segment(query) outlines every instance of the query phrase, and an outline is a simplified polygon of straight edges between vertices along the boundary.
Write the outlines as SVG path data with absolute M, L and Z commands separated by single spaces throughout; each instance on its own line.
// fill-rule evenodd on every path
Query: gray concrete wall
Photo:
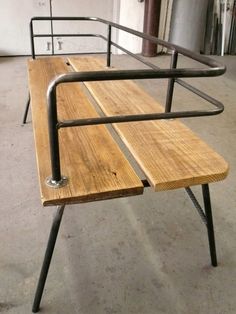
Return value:
M 200 52 L 205 32 L 206 17 L 207 7 L 208 1 L 204 0 L 174 0 L 173 3 L 171 23 L 170 37 L 170 41 L 174 43 L 196 52 Z
M 14 0 L 0 0 L 0 55 L 22 55 L 30 53 L 29 24 L 30 18 L 37 15 L 40 16 L 45 16 L 49 15 L 49 0 L 36 0 L 20 0 L 22 1 Z M 46 45 L 41 44 L 44 49 Z

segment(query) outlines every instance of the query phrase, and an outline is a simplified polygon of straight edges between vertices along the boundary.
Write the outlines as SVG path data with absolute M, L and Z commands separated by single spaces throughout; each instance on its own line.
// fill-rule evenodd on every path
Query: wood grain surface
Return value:
M 45 179 L 51 175 L 49 148 L 46 93 L 49 82 L 58 75 L 70 71 L 70 69 L 63 58 L 55 57 L 51 58 L 44 58 L 28 61 L 28 66 L 29 88 L 31 96 L 31 102 L 33 126 L 38 169 L 40 183 L 41 197 L 43 205 L 54 205 L 94 201 L 139 194 L 143 193 L 143 185 L 116 143 L 113 139 L 105 126 L 91 126 L 61 129 L 59 132 L 61 163 L 62 174 L 68 176 L 69 182 L 67 186 L 57 189 L 48 187 L 45 183 Z M 82 91 L 79 83 L 60 84 L 57 91 L 58 107 L 58 116 L 59 120 L 80 118 L 87 117 L 97 117 L 97 113 L 90 103 L 85 95 Z
M 113 124 L 116 130 L 139 164 L 149 181 L 156 191 L 173 189 L 223 180 L 227 176 L 228 170 L 228 166 L 222 157 L 215 152 L 203 141 L 181 122 L 177 120 L 159 120 L 157 121 L 151 121 Z M 132 81 L 105 81 L 103 82 L 85 82 L 85 84 L 103 111 L 107 116 L 129 114 L 163 112 L 163 107 Z M 84 71 L 105 70 L 105 60 L 99 57 L 72 57 L 68 59 L 70 64 L 78 71 Z

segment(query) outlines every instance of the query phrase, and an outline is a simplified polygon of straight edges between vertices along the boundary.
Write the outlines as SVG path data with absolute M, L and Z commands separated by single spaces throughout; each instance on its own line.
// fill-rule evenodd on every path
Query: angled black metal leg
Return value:
M 56 214 L 53 220 L 48 242 L 44 258 L 38 283 L 34 299 L 32 310 L 33 313 L 37 313 L 39 310 L 41 300 L 46 280 L 50 264 L 54 249 L 59 229 L 64 210 L 65 206 L 66 205 L 61 205 L 63 206 L 58 206 Z
M 207 227 L 209 244 L 211 259 L 212 266 L 216 267 L 217 265 L 217 259 L 215 241 L 214 230 L 212 214 L 211 205 L 209 188 L 208 184 L 203 184 L 205 185 L 202 185 L 203 198 L 204 200 L 205 214 L 207 222 Z
M 23 124 L 27 123 L 26 122 L 28 113 L 30 101 L 30 94 L 28 94 L 28 97 L 25 109 L 23 120 Z

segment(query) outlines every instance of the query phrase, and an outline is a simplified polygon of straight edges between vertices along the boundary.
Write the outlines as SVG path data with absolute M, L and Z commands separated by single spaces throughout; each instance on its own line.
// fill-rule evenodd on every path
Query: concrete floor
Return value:
M 231 170 L 228 178 L 224 181 L 211 185 L 211 191 L 219 264 L 218 268 L 211 268 L 210 263 L 206 231 L 184 190 L 158 193 L 153 193 L 150 188 L 145 190 L 144 196 L 71 206 L 66 209 L 42 301 L 41 313 L 100 314 L 163 314 L 225 314 L 236 313 L 236 195 L 235 190 L 236 168 L 235 140 L 236 128 L 236 84 L 236 57 L 217 58 L 228 66 L 228 72 L 222 77 L 210 79 L 195 79 L 195 85 L 222 101 L 225 105 L 225 112 L 219 116 L 204 118 L 190 119 L 185 122 L 229 161 Z M 0 58 L 0 154 L 1 158 L 0 169 L 0 195 L 1 199 L 0 218 L 0 313 L 16 313 L 23 314 L 31 312 L 31 306 L 52 219 L 54 208 L 42 208 L 39 195 L 31 121 L 26 126 L 21 126 L 22 117 L 27 96 L 26 58 Z M 164 100 L 165 81 L 138 82 L 160 101 Z M 193 97 L 180 87 L 176 87 L 176 107 L 183 103 L 202 106 L 197 97 Z M 123 57 L 118 57 L 115 64 L 129 66 L 136 65 Z M 165 65 L 169 62 L 166 57 L 158 57 L 151 61 Z M 200 197 L 200 191 L 198 187 L 193 189 Z M 185 59 L 179 61 L 185 64 Z

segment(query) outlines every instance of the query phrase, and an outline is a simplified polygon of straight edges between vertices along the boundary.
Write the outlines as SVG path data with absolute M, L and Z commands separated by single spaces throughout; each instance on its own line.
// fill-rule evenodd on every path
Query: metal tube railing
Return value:
M 57 109 L 56 92 L 57 86 L 63 83 L 94 81 L 119 80 L 154 78 L 163 78 L 164 74 L 162 70 L 162 76 L 159 76 L 159 71 L 149 70 L 133 70 L 129 71 L 111 71 L 79 72 L 70 73 L 61 75 L 51 82 L 48 89 L 48 113 L 49 131 L 51 158 L 52 176 L 49 183 L 52 187 L 54 182 L 58 188 L 58 182 L 61 182 L 60 157 L 59 150 L 58 129 L 65 127 L 71 127 L 102 124 L 141 121 L 177 118 L 204 116 L 215 115 L 221 113 L 224 109 L 223 105 L 219 102 L 213 104 L 218 108 L 213 110 L 203 111 L 187 111 L 171 112 L 147 114 L 129 115 L 93 118 L 64 121 L 61 122 L 57 120 Z
M 224 73 L 226 69 L 223 65 L 216 61 L 210 58 L 196 53 L 174 44 L 165 41 L 155 37 L 129 28 L 115 23 L 110 21 L 95 17 L 33 17 L 30 23 L 33 23 L 33 21 L 40 21 L 38 20 L 47 21 L 87 21 L 94 21 L 102 23 L 121 30 L 126 32 L 137 36 L 141 38 L 146 39 L 157 44 L 165 47 L 171 50 L 174 50 L 181 54 L 182 54 L 192 59 L 210 67 L 210 69 L 206 69 L 204 76 L 216 76 L 220 75 Z M 31 36 L 35 37 L 34 36 L 33 31 L 33 26 Z
M 48 101 L 48 116 L 51 160 L 52 176 L 48 181 L 49 186 L 59 187 L 65 184 L 65 178 L 61 176 L 58 130 L 61 128 L 112 123 L 116 123 L 153 120 L 194 117 L 215 115 L 221 113 L 224 109 L 223 104 L 210 96 L 184 81 L 181 78 L 218 76 L 224 73 L 227 68 L 214 60 L 157 38 L 99 18 L 91 17 L 33 17 L 30 22 L 31 45 L 32 53 L 32 57 L 35 58 L 34 37 L 41 37 L 55 36 L 60 37 L 97 37 L 107 41 L 107 66 L 111 66 L 111 45 L 130 55 L 152 69 L 132 70 L 99 71 L 87 72 L 74 72 L 60 75 L 49 84 L 47 97 Z M 57 86 L 63 83 L 94 81 L 121 80 L 138 79 L 162 79 L 164 78 L 169 79 L 166 102 L 165 112 L 159 113 L 139 114 L 81 119 L 58 121 L 57 114 L 57 98 L 56 96 Z M 169 69 L 161 69 L 121 46 L 111 40 L 112 27 L 151 41 L 172 50 L 172 57 L 171 64 Z M 94 21 L 102 23 L 108 26 L 107 31 L 107 37 L 100 34 L 34 34 L 33 25 L 33 21 L 40 21 L 38 20 L 59 21 Z M 199 96 L 203 99 L 211 103 L 216 108 L 209 110 L 195 110 L 171 112 L 172 101 L 175 82 Z M 184 55 L 207 66 L 203 68 L 177 68 L 178 53 Z

